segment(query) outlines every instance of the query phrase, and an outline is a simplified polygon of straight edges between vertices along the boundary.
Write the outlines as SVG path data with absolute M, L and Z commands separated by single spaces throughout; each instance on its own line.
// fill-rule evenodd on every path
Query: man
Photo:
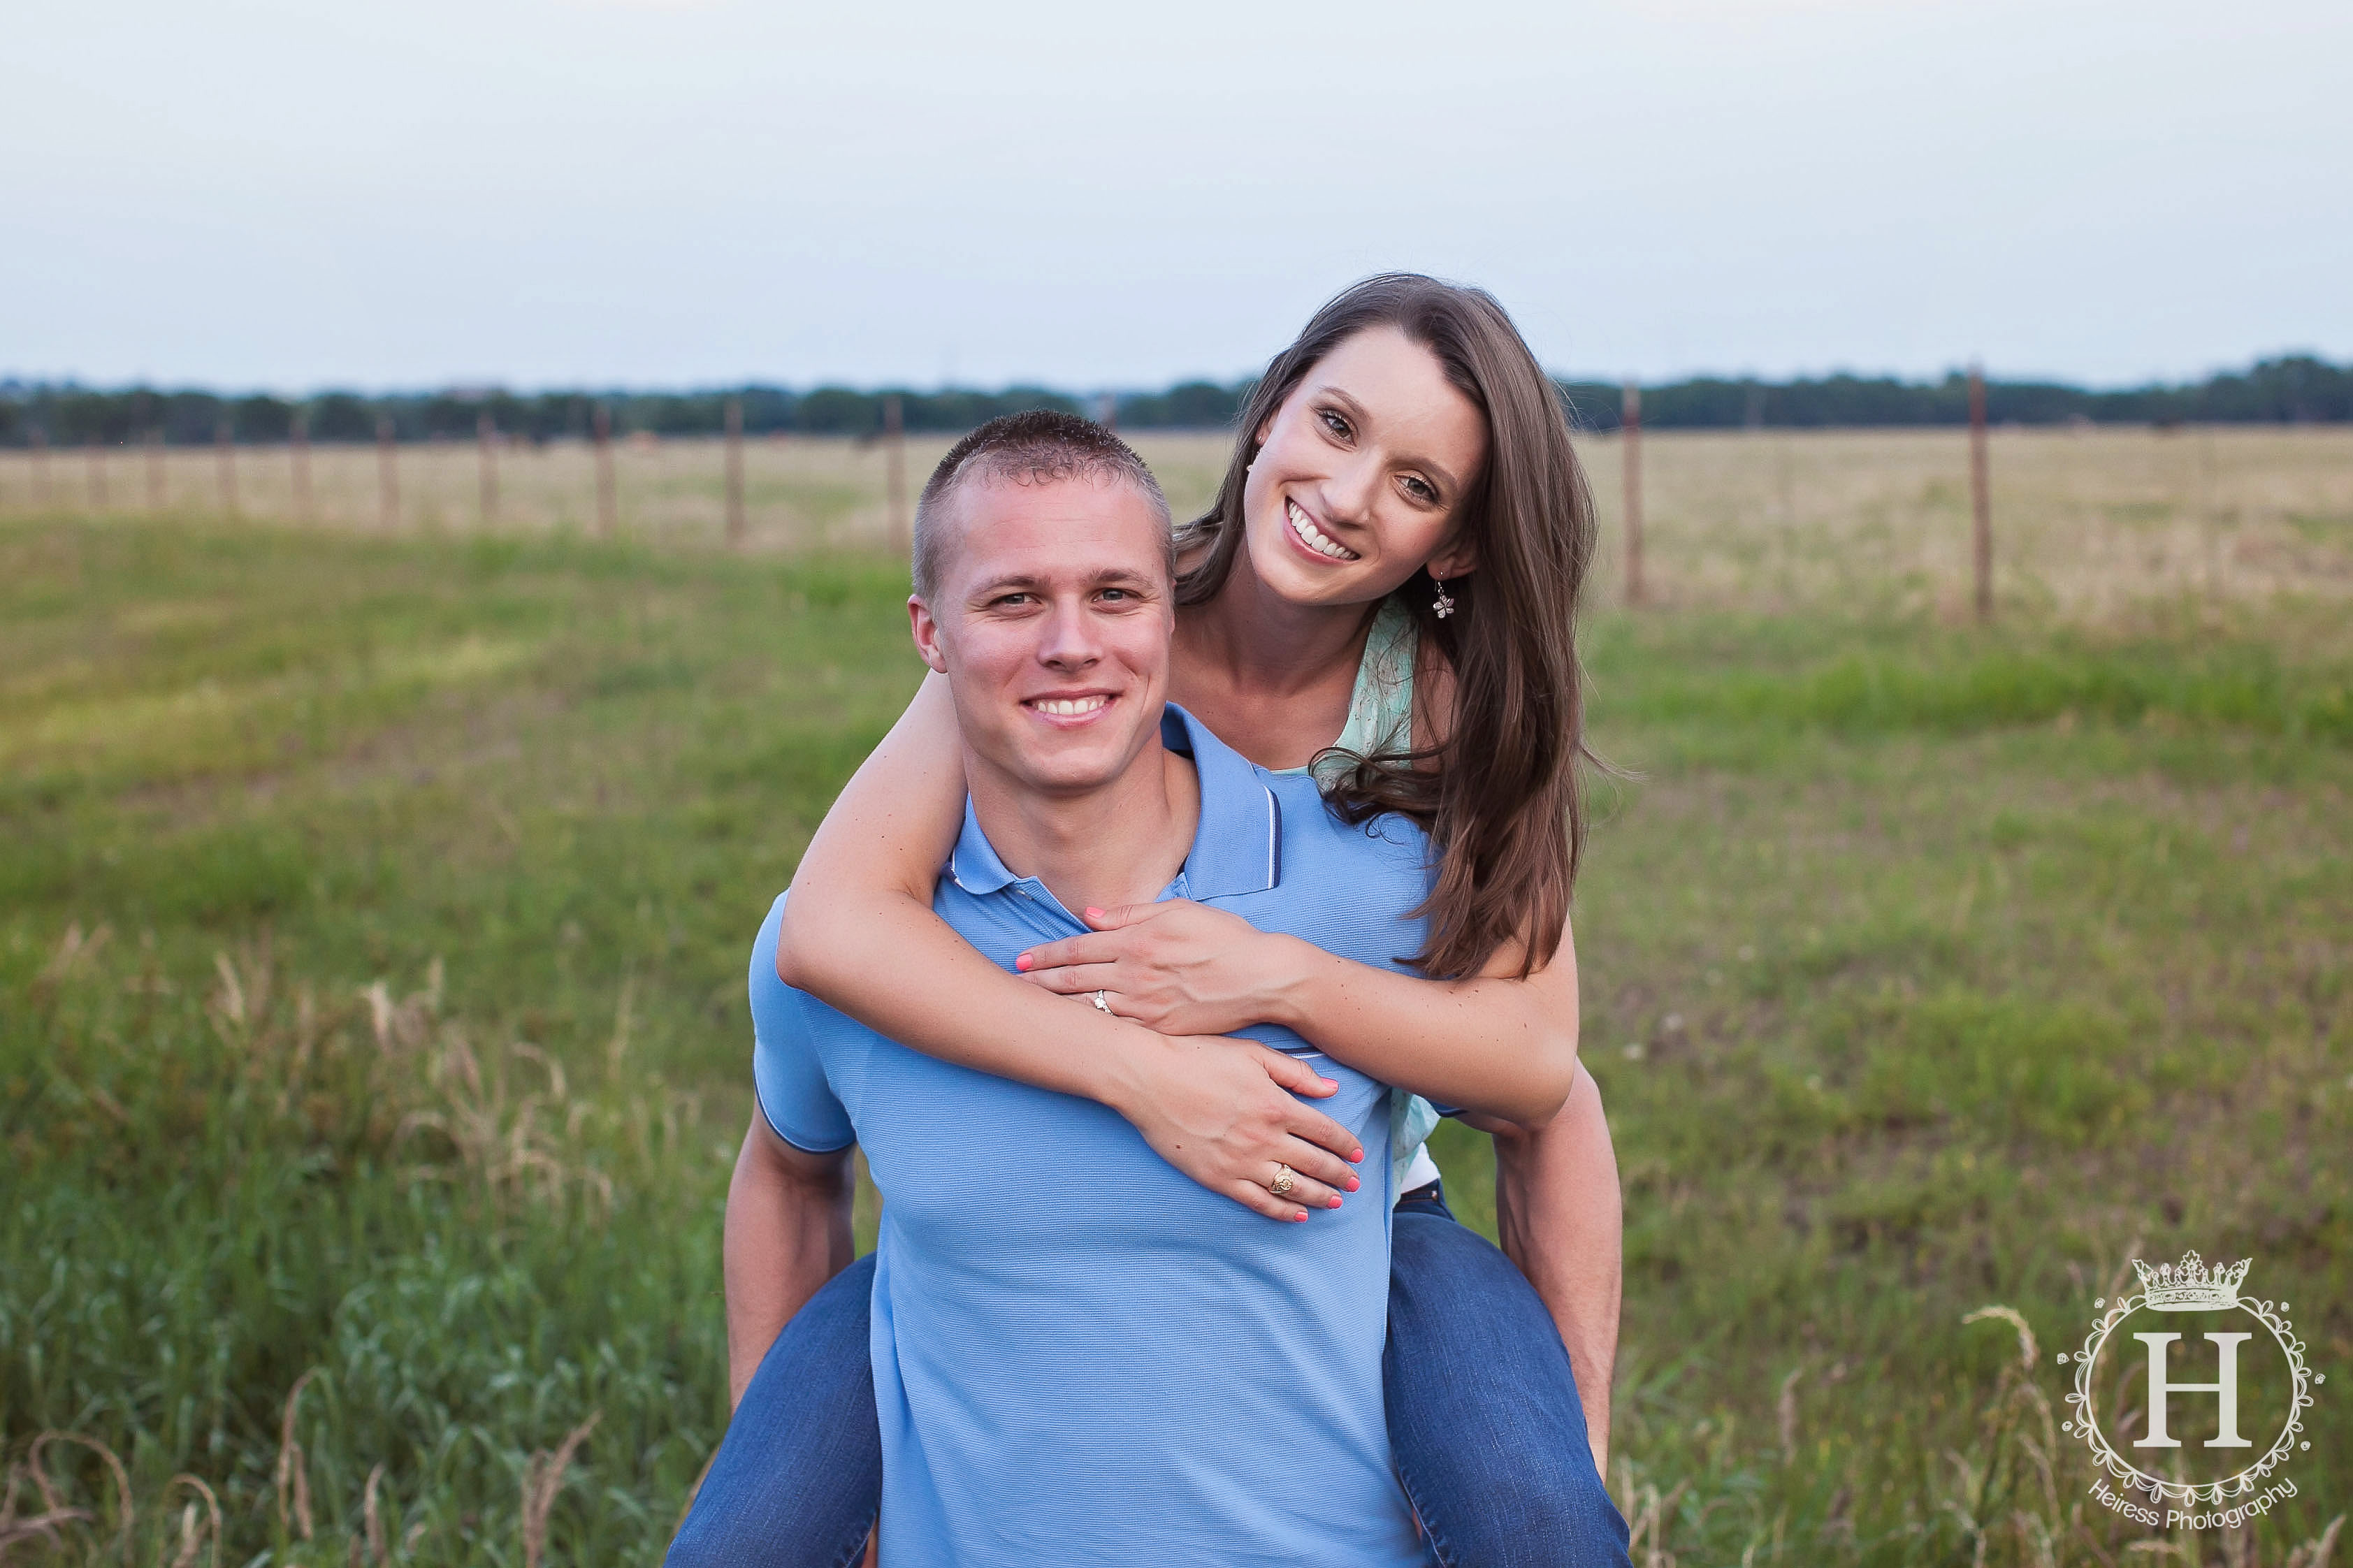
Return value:
M 781 899 L 751 962 L 760 1111 L 729 1207 L 731 1349 L 754 1363 L 773 1331 L 849 1262 L 847 1160 L 859 1145 L 886 1202 L 872 1288 L 871 1368 L 883 1458 L 881 1534 L 891 1564 L 1350 1563 L 1376 1567 L 1428 1561 L 1391 1468 L 1381 1384 L 1388 1293 L 1388 1090 L 1273 1026 L 1250 1031 L 1267 1045 L 1304 1057 L 1338 1089 L 1315 1105 L 1360 1140 L 1367 1191 L 1305 1226 L 1237 1222 L 1232 1203 L 1180 1175 L 1108 1108 L 939 1062 L 882 1038 L 777 980 L 772 960 Z M 1422 942 L 1412 911 L 1428 892 L 1422 837 L 1402 822 L 1351 829 L 1324 811 L 1313 781 L 1263 773 L 1166 701 L 1173 567 L 1166 507 L 1142 466 L 1051 440 L 969 453 L 934 519 L 944 531 L 939 568 L 911 610 L 917 647 L 948 679 L 964 739 L 968 813 L 934 908 L 977 949 L 1008 969 L 1022 949 L 1086 929 L 1071 910 L 1186 896 L 1386 968 Z M 764 1256 L 738 1259 L 738 1232 Z

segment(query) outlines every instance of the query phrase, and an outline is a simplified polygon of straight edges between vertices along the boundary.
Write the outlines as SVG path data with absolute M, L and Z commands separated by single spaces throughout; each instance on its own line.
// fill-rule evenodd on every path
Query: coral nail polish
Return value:
M 1342 1206 L 1343 1201 L 1342 1197 L 1335 1194 L 1329 1200 L 1327 1207 L 1335 1209 Z
M 1027 973 L 1033 965 L 1034 961 L 1031 955 L 1028 953 L 1024 953 L 1018 956 L 1016 963 L 1017 970 Z
M 1345 1190 L 1352 1193 L 1359 1190 L 1361 1184 L 1357 1178 L 1351 1176 L 1346 1182 Z
M 1308 1215 L 1306 1212 L 1303 1210 L 1293 1216 L 1295 1222 L 1303 1223 L 1306 1221 Z

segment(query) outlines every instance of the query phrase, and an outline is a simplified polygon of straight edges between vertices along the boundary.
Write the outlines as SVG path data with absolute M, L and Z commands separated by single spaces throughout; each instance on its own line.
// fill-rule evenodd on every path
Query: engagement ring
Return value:
M 1292 1190 L 1295 1182 L 1295 1173 L 1285 1164 L 1278 1163 L 1276 1177 L 1268 1189 L 1276 1196 L 1287 1195 Z
M 1092 1005 L 1098 1010 L 1107 1015 L 1112 1015 L 1112 1008 L 1108 1003 L 1106 991 L 1098 989 L 1091 997 Z

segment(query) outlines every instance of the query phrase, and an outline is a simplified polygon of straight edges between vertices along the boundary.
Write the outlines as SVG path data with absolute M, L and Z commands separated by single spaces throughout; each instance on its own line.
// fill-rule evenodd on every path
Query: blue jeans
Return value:
M 1628 1529 L 1596 1473 L 1567 1352 L 1540 1299 L 1514 1265 L 1486 1239 L 1456 1222 L 1435 1185 L 1409 1194 L 1396 1208 L 1385 1391 L 1393 1454 L 1406 1491 L 1445 1568 L 1626 1568 Z M 870 1309 L 875 1260 L 870 1256 L 828 1282 L 786 1326 L 750 1384 L 666 1563 L 668 1568 L 844 1568 L 858 1562 L 879 1510 L 882 1469 L 870 1358 Z
M 1388 1432 L 1401 1482 L 1441 1563 L 1450 1568 L 1627 1568 L 1628 1527 L 1598 1476 L 1567 1351 L 1542 1299 L 1500 1249 L 1453 1218 L 1435 1184 L 1407 1194 L 1394 1212 L 1388 1345 L 1383 1364 Z

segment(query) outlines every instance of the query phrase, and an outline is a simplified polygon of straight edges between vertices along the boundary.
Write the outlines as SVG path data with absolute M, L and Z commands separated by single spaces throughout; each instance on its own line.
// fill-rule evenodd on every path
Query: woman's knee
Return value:
M 1410 1337 L 1466 1325 L 1513 1337 L 1535 1334 L 1559 1342 L 1542 1299 L 1514 1264 L 1493 1243 L 1461 1223 L 1433 1215 L 1398 1214 L 1393 1220 L 1390 1315 L 1393 1337 L 1402 1329 Z

